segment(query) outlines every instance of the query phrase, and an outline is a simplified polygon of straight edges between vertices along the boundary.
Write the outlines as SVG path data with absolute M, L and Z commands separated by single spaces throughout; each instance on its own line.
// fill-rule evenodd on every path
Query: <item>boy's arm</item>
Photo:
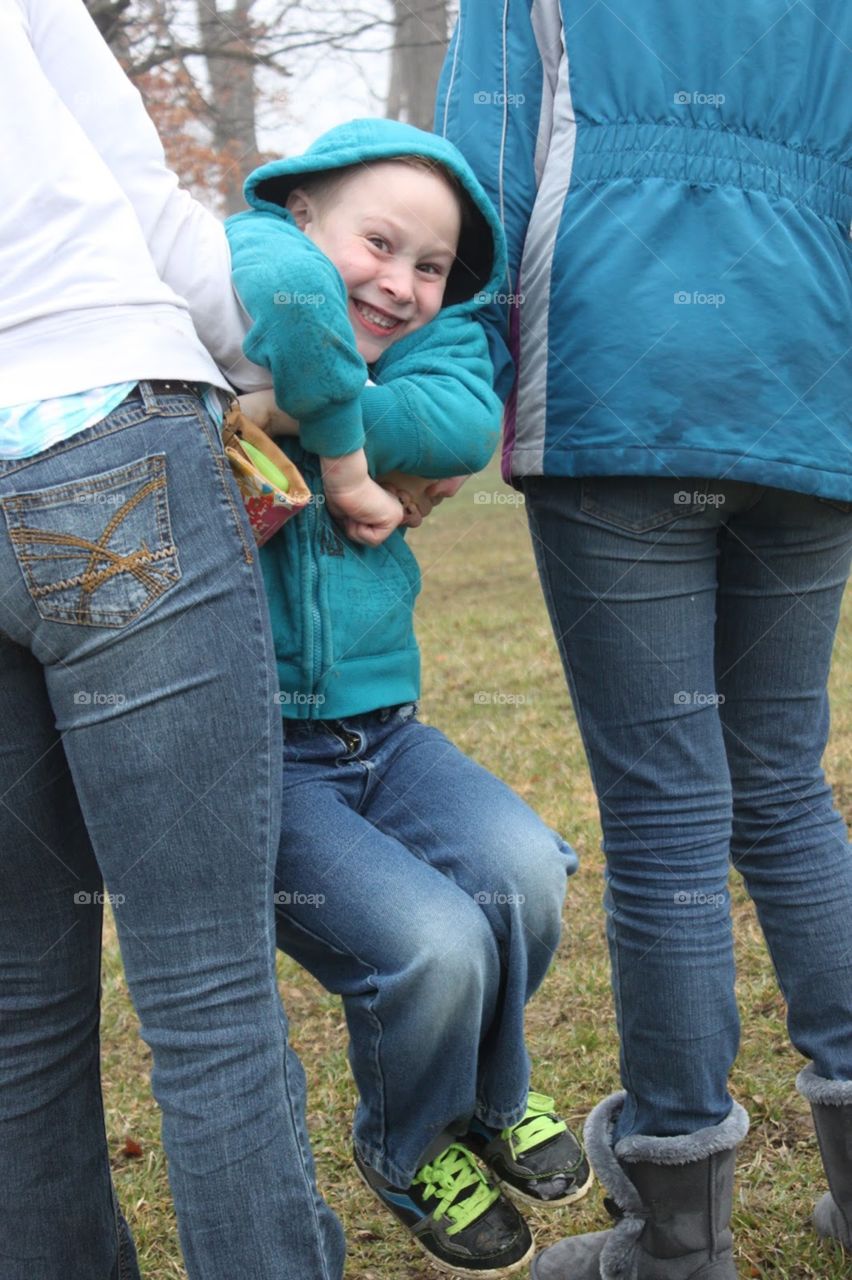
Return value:
M 375 370 L 383 382 L 365 386 L 360 397 L 366 434 L 365 449 L 372 474 L 385 478 L 389 473 L 423 477 L 423 489 L 433 479 L 472 473 L 486 465 L 499 437 L 501 406 L 490 385 L 491 372 L 487 343 L 480 327 L 470 317 L 440 317 L 387 351 Z M 279 407 L 273 390 L 265 390 L 239 396 L 242 411 L 270 435 L 300 436 L 299 423 Z
M 388 348 L 375 367 L 376 385 L 365 386 L 361 394 L 362 417 L 366 435 L 365 446 L 371 474 L 380 476 L 393 470 L 434 479 L 476 472 L 487 464 L 499 439 L 503 407 L 492 387 L 493 370 L 489 357 L 487 341 L 481 326 L 467 314 L 440 314 L 426 326 Z
M 247 358 L 270 371 L 277 404 L 300 424 L 300 442 L 309 451 L 325 457 L 337 457 L 360 449 L 364 442 L 360 397 L 367 378 L 366 365 L 357 351 L 348 315 L 345 286 L 333 264 L 286 216 L 257 210 L 232 216 L 226 223 L 235 289 L 252 323 L 242 346 Z
M 366 366 L 357 351 L 347 312 L 346 291 L 338 272 L 328 258 L 284 216 L 258 211 L 233 216 L 227 224 L 235 288 L 252 324 L 243 344 L 246 357 L 269 371 L 277 403 L 296 421 L 301 445 L 321 458 L 326 498 L 331 512 L 342 521 L 347 534 L 357 541 L 376 546 L 398 526 L 403 515 L 400 503 L 371 480 L 363 450 L 364 434 L 361 418 L 360 394 L 366 379 Z
M 515 379 L 508 332 L 512 315 L 522 325 L 520 265 L 528 225 L 550 146 L 563 38 L 559 0 L 536 4 L 523 0 L 508 6 L 508 25 L 494 20 L 494 5 L 487 0 L 461 0 L 456 24 L 439 81 L 434 130 L 458 146 L 497 209 L 506 234 L 509 266 L 505 295 L 478 312 L 488 334 L 497 390 L 505 400 Z M 570 130 L 562 120 L 563 137 L 570 140 Z M 570 101 L 562 109 L 570 113 Z M 570 155 L 564 161 L 570 169 Z

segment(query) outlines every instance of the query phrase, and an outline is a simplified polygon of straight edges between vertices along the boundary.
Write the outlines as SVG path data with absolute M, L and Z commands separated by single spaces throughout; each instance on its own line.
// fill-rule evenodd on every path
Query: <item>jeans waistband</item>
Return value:
M 309 733 L 328 732 L 339 734 L 348 729 L 356 732 L 360 727 L 367 728 L 379 724 L 386 724 L 396 713 L 404 720 L 411 719 L 416 713 L 417 703 L 404 703 L 377 709 L 373 711 L 336 719 L 324 719 L 284 720 L 285 734 L 297 732 Z
M 176 379 L 174 380 L 141 380 L 126 397 L 126 401 L 139 400 L 148 408 L 152 408 L 158 398 L 171 397 L 189 397 L 195 399 L 202 399 L 209 386 L 205 383 L 194 383 Z

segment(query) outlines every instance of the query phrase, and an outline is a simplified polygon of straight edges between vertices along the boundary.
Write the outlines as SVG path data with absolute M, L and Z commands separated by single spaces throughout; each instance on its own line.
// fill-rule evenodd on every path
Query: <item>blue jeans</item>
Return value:
M 192 1280 L 339 1280 L 343 1248 L 339 1225 L 318 1196 L 304 1123 L 303 1076 L 288 1043 L 274 976 L 273 865 L 281 813 L 277 780 L 280 728 L 272 678 L 274 659 L 256 557 L 215 426 L 192 394 L 158 395 L 143 385 L 100 423 L 30 459 L 0 462 L 0 796 L 0 1280 L 137 1280 L 136 1254 L 113 1192 L 99 1078 L 99 977 L 103 904 L 112 901 L 128 986 L 153 1060 L 152 1086 L 162 1112 L 163 1139 L 187 1271 Z
M 350 1060 L 360 1096 L 355 1122 L 355 1143 L 361 1158 L 396 1186 L 408 1186 L 418 1167 L 454 1134 L 465 1133 L 473 1116 L 496 1129 L 516 1122 L 525 1112 L 530 1073 L 523 1031 L 524 1005 L 543 979 L 558 941 L 566 875 L 576 869 L 576 856 L 506 785 L 460 752 L 445 736 L 417 720 L 409 705 L 334 722 L 286 722 L 284 749 L 284 820 L 276 874 L 278 944 L 343 999 L 350 1035 Z
M 852 859 L 846 831 L 820 767 L 830 725 L 826 681 L 852 547 L 852 507 L 742 483 L 651 478 L 533 478 L 524 483 L 540 575 L 575 706 L 599 802 L 607 866 L 608 932 L 626 1101 L 618 1134 L 679 1135 L 722 1121 L 731 1107 L 726 1081 L 739 1044 L 727 871 L 732 860 L 756 906 L 784 996 L 792 1041 L 826 1079 L 852 1079 Z

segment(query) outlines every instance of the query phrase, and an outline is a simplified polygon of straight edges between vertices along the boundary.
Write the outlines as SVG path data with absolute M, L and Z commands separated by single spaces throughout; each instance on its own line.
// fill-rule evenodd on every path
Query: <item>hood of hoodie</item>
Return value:
M 322 135 L 300 156 L 271 161 L 251 172 L 244 185 L 245 199 L 251 207 L 290 216 L 285 207 L 288 196 L 307 176 L 359 164 L 389 160 L 404 155 L 417 155 L 436 160 L 454 174 L 470 199 L 470 218 L 464 219 L 456 259 L 449 276 L 443 305 L 470 311 L 491 301 L 493 296 L 507 287 L 505 240 L 497 212 L 459 150 L 443 137 L 391 119 L 366 118 L 340 125 Z

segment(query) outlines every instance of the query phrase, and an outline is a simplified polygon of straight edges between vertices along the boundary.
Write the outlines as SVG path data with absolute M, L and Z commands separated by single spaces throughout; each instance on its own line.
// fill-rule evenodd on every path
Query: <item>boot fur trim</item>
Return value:
M 735 1148 L 748 1133 L 748 1116 L 744 1109 L 735 1102 L 729 1116 L 719 1125 L 705 1128 L 692 1134 L 666 1138 L 633 1135 L 613 1145 L 614 1126 L 624 1102 L 625 1093 L 613 1093 L 596 1106 L 587 1119 L 584 1130 L 584 1139 L 589 1160 L 601 1183 L 625 1214 L 606 1235 L 599 1262 L 601 1280 L 626 1280 L 634 1274 L 636 1242 L 644 1229 L 647 1211 L 634 1185 L 627 1176 L 620 1163 L 646 1161 L 661 1164 L 677 1165 L 701 1161 L 712 1155 Z
M 607 1191 L 626 1213 L 641 1216 L 645 1210 L 636 1189 L 621 1167 L 620 1160 L 626 1163 L 645 1162 L 672 1165 L 686 1164 L 700 1161 L 712 1155 L 735 1148 L 746 1136 L 749 1125 L 748 1116 L 743 1107 L 734 1102 L 730 1115 L 718 1125 L 704 1128 L 692 1134 L 661 1138 L 636 1134 L 622 1139 L 613 1148 L 612 1133 L 625 1097 L 625 1093 L 617 1092 L 606 1098 L 593 1109 L 585 1124 L 584 1137 L 587 1153 L 596 1174 Z
M 720 1124 L 703 1128 L 690 1134 L 670 1137 L 657 1137 L 635 1134 L 622 1139 L 616 1144 L 615 1155 L 626 1163 L 646 1162 L 665 1165 L 682 1165 L 700 1162 L 710 1156 L 736 1148 L 747 1135 L 749 1127 L 748 1114 L 742 1106 L 734 1102 L 730 1113 Z
M 622 1108 L 626 1095 L 622 1092 L 616 1092 L 601 1101 L 588 1116 L 584 1128 L 584 1141 L 588 1157 L 596 1175 L 607 1192 L 626 1214 L 641 1216 L 645 1211 L 641 1199 L 634 1185 L 626 1176 L 614 1155 L 612 1135 L 616 1120 Z
M 839 1081 L 827 1079 L 819 1076 L 814 1071 L 813 1064 L 809 1064 L 797 1077 L 796 1086 L 799 1092 L 811 1105 L 836 1106 L 852 1105 L 852 1081 Z

